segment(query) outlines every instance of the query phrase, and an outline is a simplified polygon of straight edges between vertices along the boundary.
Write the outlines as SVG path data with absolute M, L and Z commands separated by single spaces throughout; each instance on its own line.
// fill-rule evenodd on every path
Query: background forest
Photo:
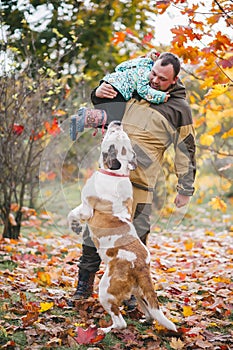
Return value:
M 233 3 L 229 0 L 186 1 L 122 0 L 99 1 L 53 0 L 0 0 L 0 214 L 1 240 L 0 273 L 2 292 L 0 334 L 0 344 L 6 349 L 78 348 L 86 349 L 95 343 L 96 349 L 232 349 L 232 262 L 233 134 L 232 116 L 233 112 Z M 147 54 L 151 50 L 173 52 L 180 57 L 182 64 L 181 78 L 188 92 L 187 97 L 192 109 L 197 141 L 197 168 L 196 191 L 190 205 L 183 210 L 175 210 L 172 204 L 175 194 L 176 178 L 173 174 L 173 149 L 167 152 L 161 177 L 155 190 L 153 224 L 150 244 L 152 255 L 153 278 L 158 281 L 157 290 L 161 292 L 160 301 L 168 304 L 176 323 L 180 326 L 178 335 L 165 339 L 158 326 L 155 333 L 137 324 L 138 314 L 129 331 L 98 339 L 91 332 L 83 338 L 77 332 L 77 328 L 89 326 L 87 319 L 104 324 L 108 322 L 96 300 L 78 306 L 79 317 L 66 308 L 65 296 L 75 285 L 78 258 L 80 254 L 80 242 L 67 228 L 66 217 L 69 210 L 78 204 L 81 187 L 97 165 L 101 132 L 93 138 L 93 130 L 87 130 L 73 143 L 69 136 L 69 118 L 82 106 L 92 107 L 89 95 L 103 75 L 114 70 L 115 66 L 125 60 Z M 171 28 L 169 39 L 163 36 L 164 25 Z M 180 25 L 174 22 L 176 16 L 182 19 Z

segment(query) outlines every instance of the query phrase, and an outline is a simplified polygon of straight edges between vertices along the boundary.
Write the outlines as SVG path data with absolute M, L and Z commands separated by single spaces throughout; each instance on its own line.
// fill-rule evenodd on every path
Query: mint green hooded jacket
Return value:
M 166 93 L 151 88 L 149 84 L 149 75 L 151 71 L 154 61 L 149 58 L 138 58 L 123 62 L 116 67 L 114 72 L 106 75 L 102 80 L 110 84 L 119 92 L 120 92 L 127 102 L 132 96 L 134 91 L 137 91 L 141 97 L 149 102 L 157 104 L 163 103 L 166 97 Z

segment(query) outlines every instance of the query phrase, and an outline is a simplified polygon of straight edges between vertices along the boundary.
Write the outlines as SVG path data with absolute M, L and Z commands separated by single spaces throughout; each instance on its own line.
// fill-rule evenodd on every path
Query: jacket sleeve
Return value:
M 124 72 L 124 71 L 129 69 L 136 68 L 140 59 L 133 59 L 125 61 L 124 61 L 115 67 L 115 71 L 117 72 L 121 71 L 119 72 Z
M 177 190 L 180 194 L 188 196 L 192 196 L 194 192 L 194 188 L 193 186 L 195 178 L 196 172 L 195 149 L 196 149 L 195 144 L 195 137 L 194 128 L 192 124 L 188 124 L 180 127 L 177 131 L 176 136 L 176 140 L 174 140 L 175 154 L 175 169 L 178 180 Z

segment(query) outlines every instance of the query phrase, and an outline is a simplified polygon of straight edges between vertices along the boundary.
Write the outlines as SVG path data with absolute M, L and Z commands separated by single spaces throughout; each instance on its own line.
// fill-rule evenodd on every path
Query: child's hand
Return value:
M 164 103 L 167 102 L 170 96 L 170 94 L 168 92 L 165 97 Z
M 104 82 L 96 89 L 95 93 L 96 97 L 103 98 L 108 98 L 112 99 L 116 97 L 117 95 L 117 91 L 115 91 L 113 87 L 109 84 Z

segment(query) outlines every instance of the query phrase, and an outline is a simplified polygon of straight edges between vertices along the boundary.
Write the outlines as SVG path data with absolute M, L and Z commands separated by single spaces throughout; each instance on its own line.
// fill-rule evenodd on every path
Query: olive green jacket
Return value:
M 143 99 L 135 92 L 133 98 L 126 103 L 123 97 L 118 94 L 117 99 L 102 99 L 95 97 L 95 88 L 91 95 L 92 101 L 96 108 L 105 109 L 109 117 L 108 122 L 114 119 L 123 121 L 125 130 L 128 134 L 134 146 L 138 162 L 138 166 L 136 170 L 131 172 L 131 180 L 134 186 L 151 192 L 154 190 L 157 179 L 160 172 L 164 153 L 173 143 L 175 152 L 174 158 L 175 170 L 178 180 L 177 191 L 182 195 L 192 196 L 194 189 L 193 185 L 196 171 L 195 154 L 195 136 L 192 118 L 191 110 L 186 100 L 186 94 L 184 85 L 179 81 L 170 92 L 170 97 L 167 102 L 159 105 L 151 103 Z

